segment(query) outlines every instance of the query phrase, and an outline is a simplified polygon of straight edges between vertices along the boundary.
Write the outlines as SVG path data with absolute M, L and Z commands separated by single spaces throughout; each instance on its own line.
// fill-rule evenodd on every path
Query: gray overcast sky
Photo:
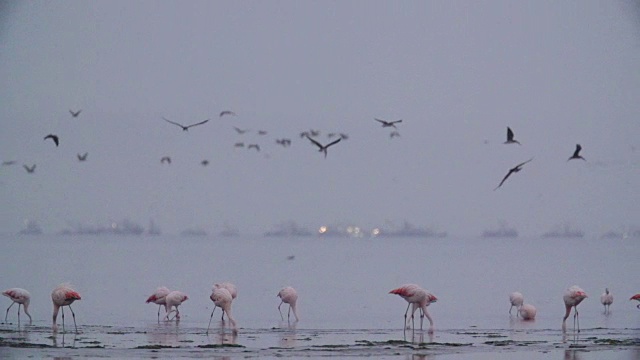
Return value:
M 18 232 L 26 218 L 37 220 L 47 232 L 56 232 L 70 223 L 96 224 L 127 217 L 144 225 L 152 218 L 169 234 L 195 226 L 214 232 L 226 221 L 246 233 L 261 233 L 280 221 L 291 220 L 313 227 L 332 222 L 353 222 L 367 228 L 405 220 L 457 234 L 475 235 L 504 219 L 523 234 L 537 235 L 565 222 L 595 234 L 640 223 L 640 26 L 636 3 L 621 1 L 432 1 L 73 1 L 53 2 L 38 1 L 3 4 L 0 31 L 0 161 L 17 160 L 17 165 L 0 167 L 0 230 Z M 351 138 L 330 148 L 327 160 L 299 132 L 311 129 L 322 129 L 321 142 L 329 132 L 346 132 Z M 393 138 L 373 118 L 405 120 L 399 126 L 400 138 Z M 533 156 L 534 160 L 493 191 L 509 168 Z M 182 123 L 210 122 L 186 132 L 161 120 L 163 116 Z M 582 144 L 586 161 L 566 161 L 578 143 Z M 261 144 L 261 153 L 232 147 L 236 141 Z M 509 125 L 522 145 L 503 145 Z M 59 148 L 42 138 L 50 132 L 60 136 Z M 292 138 L 290 149 L 275 145 L 275 138 Z M 27 174 L 21 164 L 38 164 L 34 174 Z M 238 116 L 218 118 L 221 110 L 234 110 Z M 232 126 L 251 129 L 251 133 L 237 136 Z M 77 162 L 75 154 L 89 152 L 87 162 Z M 79 118 L 71 118 L 68 109 L 83 109 Z M 173 158 L 171 166 L 159 164 L 166 154 Z M 255 134 L 260 128 L 269 132 L 264 137 Z M 206 168 L 199 164 L 204 158 L 211 162 Z

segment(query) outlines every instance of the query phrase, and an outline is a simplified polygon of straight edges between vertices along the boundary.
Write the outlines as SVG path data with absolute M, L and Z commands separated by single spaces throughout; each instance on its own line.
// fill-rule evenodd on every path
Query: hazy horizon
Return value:
M 640 28 L 638 7 L 633 1 L 595 2 L 412 2 L 360 1 L 332 2 L 288 1 L 274 2 L 65 1 L 5 3 L 0 21 L 0 76 L 5 84 L 0 91 L 0 162 L 14 160 L 17 164 L 0 166 L 1 233 L 19 232 L 26 219 L 35 220 L 50 234 L 74 224 L 96 225 L 127 218 L 146 226 L 153 219 L 167 234 L 198 227 L 215 234 L 225 222 L 245 233 L 260 234 L 289 219 L 307 227 L 336 223 L 353 223 L 366 228 L 405 221 L 457 235 L 475 235 L 504 221 L 525 235 L 536 235 L 566 223 L 593 235 L 640 226 L 640 151 L 640 106 Z M 346 133 L 350 137 L 329 148 L 326 159 L 300 132 L 320 129 L 319 142 L 328 143 L 327 133 Z M 374 118 L 399 120 L 395 139 Z M 510 168 L 532 157 L 532 161 L 493 191 Z M 185 132 L 162 117 L 184 124 L 211 120 Z M 569 160 L 578 142 L 587 161 Z M 261 151 L 233 147 L 236 142 L 260 144 Z M 508 126 L 522 145 L 504 143 Z M 59 148 L 43 137 L 52 132 L 60 137 Z M 274 141 L 289 137 L 293 144 L 285 149 Z M 164 155 L 173 158 L 170 166 L 159 161 Z M 75 156 L 88 152 L 87 161 L 79 162 Z M 218 116 L 224 110 L 235 111 L 236 116 Z M 22 165 L 38 165 L 32 175 Z M 252 131 L 238 135 L 233 126 Z M 83 110 L 74 119 L 68 110 Z

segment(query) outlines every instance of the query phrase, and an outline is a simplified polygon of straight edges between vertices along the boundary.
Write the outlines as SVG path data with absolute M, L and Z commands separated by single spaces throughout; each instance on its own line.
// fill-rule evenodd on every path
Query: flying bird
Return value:
M 79 116 L 79 115 L 82 111 L 81 109 L 74 112 L 74 111 L 70 109 L 69 111 L 72 116 L 73 117 L 75 118 Z
M 397 131 L 392 131 L 389 135 L 389 136 L 392 140 L 394 137 L 400 137 L 400 133 Z
M 511 314 L 512 308 L 516 307 L 517 312 L 519 309 L 523 304 L 524 300 L 523 295 L 519 292 L 514 292 L 509 295 L 509 299 L 511 306 L 509 312 L 509 314 Z
M 177 313 L 174 317 L 177 321 L 180 320 L 180 314 L 178 308 L 183 302 L 189 299 L 185 293 L 178 291 L 173 291 L 166 295 L 165 300 L 165 306 L 168 311 L 165 316 L 165 318 L 168 322 L 170 320 L 169 317 L 170 314 L 175 311 Z M 171 308 L 175 307 L 175 309 Z
M 267 131 L 263 130 L 259 130 L 258 132 L 259 133 L 257 134 L 262 136 L 267 134 Z
M 64 330 L 64 306 L 68 306 L 72 314 L 75 330 L 77 334 L 77 327 L 74 313 L 71 307 L 72 303 L 77 300 L 81 300 L 80 294 L 73 289 L 70 284 L 60 284 L 52 291 L 51 296 L 54 308 L 53 313 L 53 331 L 57 332 L 58 328 L 56 322 L 58 313 L 61 307 L 62 309 L 62 320 L 63 332 Z
M 630 302 L 632 300 L 636 300 L 640 302 L 640 293 L 638 294 L 634 295 L 630 298 Z M 640 303 L 637 306 L 638 309 L 640 309 Z
M 398 128 L 394 125 L 397 123 L 401 123 L 403 121 L 401 120 L 391 121 L 387 121 L 375 118 L 373 119 L 381 123 L 383 128 L 385 127 L 389 127 Z
M 494 191 L 501 187 L 503 183 L 508 179 L 511 174 L 518 172 L 521 170 L 522 170 L 522 166 L 529 162 L 533 160 L 533 158 L 530 159 L 510 169 L 508 172 L 497 187 L 494 190 Z
M 189 128 L 207 123 L 210 120 L 208 119 L 201 122 L 189 125 L 186 126 L 173 121 L 167 119 L 163 117 L 164 120 L 170 123 L 178 126 L 182 128 L 183 131 L 188 131 Z
M 165 306 L 165 312 L 167 312 L 168 311 L 166 303 L 166 297 L 170 292 L 170 291 L 167 287 L 161 286 L 163 287 L 158 287 L 152 295 L 147 298 L 146 303 L 152 303 L 157 304 L 159 305 L 158 310 L 158 321 L 160 321 L 159 314 L 160 316 L 160 310 L 163 305 Z
M 30 302 L 31 297 L 30 293 L 26 290 L 21 288 L 12 288 L 5 290 L 1 294 L 11 299 L 12 301 L 11 305 L 7 308 L 5 318 L 5 324 L 7 321 L 8 313 L 11 307 L 16 303 L 18 303 L 18 325 L 20 322 L 20 307 L 22 304 L 24 313 L 29 317 L 31 324 L 32 320 L 30 313 L 29 315 L 28 309 Z
M 16 161 L 12 160 L 8 160 L 10 161 L 4 161 L 2 162 L 2 166 L 7 166 L 16 164 Z
M 81 161 L 86 161 L 88 154 L 86 151 L 84 154 L 79 154 L 78 152 L 77 157 L 80 162 Z
M 249 129 L 241 129 L 237 127 L 233 126 L 235 127 L 233 127 L 235 131 L 239 134 L 243 134 L 249 131 Z
M 327 149 L 331 146 L 335 144 L 336 144 L 342 140 L 342 138 L 339 138 L 330 143 L 326 145 L 323 145 L 321 144 L 317 141 L 308 136 L 307 135 L 307 139 L 308 139 L 314 144 L 319 147 L 319 152 L 323 152 L 326 159 L 327 155 Z
M 290 313 L 293 311 L 297 323 L 299 321 L 299 317 L 298 317 L 296 305 L 298 297 L 296 290 L 292 287 L 288 286 L 281 289 L 277 295 L 282 300 L 278 307 L 282 320 L 284 320 L 283 316 L 280 309 L 282 304 L 285 303 L 289 305 L 288 316 L 288 322 L 290 318 Z
M 236 142 L 234 145 L 234 147 L 243 147 L 246 145 L 242 142 Z
M 582 149 L 581 145 L 580 144 L 576 144 L 576 148 L 573 154 L 567 161 L 569 161 L 573 159 L 581 159 L 586 161 L 586 159 L 580 155 L 579 154 Z
M 226 115 L 235 116 L 236 114 L 232 111 L 227 110 L 220 112 L 219 117 L 222 117 Z
M 26 165 L 23 165 L 24 169 L 28 172 L 26 173 L 34 173 L 36 166 L 36 164 L 34 164 L 30 167 Z
M 256 151 L 260 152 L 260 146 L 257 144 L 249 144 L 247 147 L 247 149 L 252 149 L 252 148 L 256 149 Z
M 566 290 L 563 296 L 563 300 L 565 304 L 566 312 L 563 318 L 562 328 L 563 332 L 566 332 L 566 320 L 569 316 L 573 307 L 575 309 L 574 318 L 574 332 L 577 324 L 577 332 L 580 333 L 578 314 L 577 306 L 586 298 L 588 297 L 584 290 L 579 287 L 575 285 Z
M 420 319 L 421 330 L 422 329 L 423 317 L 426 316 L 430 323 L 429 333 L 433 333 L 434 325 L 433 321 L 427 310 L 427 306 L 437 301 L 437 297 L 430 293 L 426 290 L 415 284 L 405 284 L 398 288 L 394 289 L 389 292 L 391 294 L 396 294 L 400 296 L 408 302 L 408 305 L 404 315 L 404 323 L 403 328 L 407 329 L 407 316 L 410 305 L 412 308 L 412 313 L 411 318 L 414 330 L 415 329 L 414 318 L 415 311 L 419 309 L 421 310 Z
M 209 163 L 209 161 L 205 159 L 206 160 L 202 160 L 201 163 L 202 166 L 207 166 Z
M 165 163 L 165 162 L 169 164 L 171 164 L 171 160 L 172 161 L 170 157 L 169 156 L 165 156 L 161 158 L 161 163 Z
M 45 135 L 44 140 L 49 139 L 53 139 L 51 140 L 55 143 L 56 147 L 59 145 L 59 139 L 57 135 L 50 134 L 46 136 Z
M 509 144 L 516 143 L 520 145 L 521 145 L 520 142 L 514 139 L 514 134 L 510 127 L 507 127 L 507 140 L 503 143 L 505 144 Z
M 217 307 L 221 307 L 224 317 L 224 313 L 226 313 L 234 332 L 237 332 L 236 323 L 231 313 L 231 309 L 233 298 L 231 292 L 227 289 L 223 287 L 218 287 L 216 283 L 213 288 L 210 298 L 214 303 L 214 307 L 211 314 L 209 324 L 207 330 L 207 335 L 209 331 L 212 318 Z
M 613 302 L 613 295 L 609 292 L 608 288 L 605 288 L 605 292 L 601 295 L 600 300 L 603 305 L 605 310 L 604 311 L 607 315 L 610 311 L 610 306 Z
M 534 320 L 537 312 L 536 308 L 533 305 L 529 304 L 524 304 L 519 308 L 518 312 L 522 319 L 525 320 L 529 321 Z

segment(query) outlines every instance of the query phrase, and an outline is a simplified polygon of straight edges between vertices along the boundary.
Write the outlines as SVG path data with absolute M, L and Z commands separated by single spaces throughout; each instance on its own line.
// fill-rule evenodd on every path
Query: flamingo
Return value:
M 166 295 L 165 300 L 165 306 L 168 311 L 165 317 L 166 320 L 169 320 L 169 315 L 174 311 L 176 312 L 175 319 L 178 321 L 180 318 L 180 314 L 178 308 L 184 301 L 188 300 L 188 296 L 184 293 L 179 291 L 172 291 Z M 173 306 L 176 309 L 172 309 Z
M 605 314 L 608 314 L 610 311 L 610 306 L 613 302 L 613 295 L 609 292 L 608 288 L 605 288 L 605 292 L 601 295 L 600 300 L 603 305 L 605 309 Z
M 588 297 L 584 290 L 579 287 L 575 285 L 566 290 L 563 296 L 563 299 L 565 304 L 566 312 L 563 321 L 562 328 L 563 332 L 566 331 L 566 319 L 569 317 L 572 307 L 575 308 L 574 319 L 574 331 L 577 323 L 577 332 L 580 332 L 577 305 L 579 305 L 584 299 Z
M 513 307 L 514 307 L 518 310 L 523 304 L 524 300 L 523 295 L 519 292 L 514 292 L 509 295 L 509 298 L 511 305 L 509 312 L 510 315 Z
M 211 314 L 209 324 L 207 330 L 207 335 L 210 328 L 211 321 L 216 308 L 219 307 L 222 309 L 223 314 L 227 313 L 228 318 L 235 332 L 236 332 L 236 323 L 231 313 L 231 307 L 233 299 L 232 294 L 227 288 L 216 286 L 219 284 L 215 284 L 213 288 L 210 298 L 214 303 L 214 307 Z
M 404 316 L 405 320 L 404 325 L 407 326 L 407 314 L 409 310 L 409 305 L 412 305 L 412 313 L 411 318 L 413 323 L 415 311 L 419 308 L 421 311 L 420 319 L 422 328 L 423 317 L 426 316 L 430 323 L 429 333 L 433 333 L 434 323 L 427 310 L 427 306 L 432 303 L 437 301 L 437 297 L 430 293 L 426 290 L 415 284 L 405 284 L 398 288 L 392 290 L 388 293 L 399 295 L 409 303 Z
M 237 295 L 237 290 L 236 286 L 232 283 L 228 282 L 224 282 L 222 283 L 218 283 L 214 284 L 214 288 L 224 288 L 228 290 L 232 297 L 232 301 L 236 299 Z M 221 320 L 224 320 L 224 311 L 223 311 Z
M 537 312 L 536 308 L 533 305 L 529 304 L 523 304 L 519 307 L 518 312 L 523 320 L 534 320 Z
M 299 319 L 296 308 L 296 305 L 298 297 L 296 290 L 292 287 L 288 286 L 280 290 L 277 296 L 281 298 L 281 302 L 278 307 L 282 320 L 284 320 L 283 316 L 280 309 L 281 305 L 285 303 L 289 304 L 288 319 L 289 320 L 291 311 L 293 311 L 297 323 Z
M 56 332 L 58 328 L 56 322 L 59 309 L 62 307 L 62 318 L 63 332 L 64 330 L 64 306 L 68 306 L 72 314 L 74 322 L 75 330 L 77 334 L 77 326 L 74 313 L 71 307 L 72 303 L 77 300 L 81 300 L 81 295 L 73 289 L 70 284 L 60 284 L 52 291 L 51 296 L 54 308 L 53 313 L 53 331 Z
M 32 320 L 30 313 L 29 315 L 28 309 L 30 302 L 31 295 L 27 290 L 20 288 L 11 288 L 2 292 L 2 295 L 9 297 L 12 301 L 11 305 L 7 308 L 5 318 L 6 323 L 9 310 L 13 305 L 13 304 L 18 303 L 18 323 L 20 323 L 20 305 L 23 305 L 23 310 L 25 314 L 29 317 L 31 324 Z
M 638 300 L 640 302 L 640 293 L 635 295 L 634 295 L 629 299 L 632 300 Z M 637 306 L 638 309 L 640 309 L 640 303 Z
M 165 312 L 167 312 L 168 311 L 166 303 L 166 297 L 170 292 L 170 291 L 167 287 L 161 286 L 163 287 L 158 287 L 155 291 L 146 301 L 146 303 L 150 303 L 152 302 L 159 305 L 158 312 L 158 322 L 159 320 L 160 310 L 162 305 L 166 306 L 165 307 Z

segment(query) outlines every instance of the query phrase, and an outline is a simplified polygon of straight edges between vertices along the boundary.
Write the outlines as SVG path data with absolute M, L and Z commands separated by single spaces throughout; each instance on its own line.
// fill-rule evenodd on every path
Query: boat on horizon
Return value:
M 319 227 L 318 232 L 319 237 L 336 237 L 355 238 L 359 238 L 364 237 L 366 232 L 358 226 L 354 225 L 336 224 L 332 225 L 323 225 Z
M 37 223 L 36 221 L 29 220 L 25 220 L 25 227 L 17 233 L 20 235 L 41 235 L 43 232 L 41 228 Z
M 302 237 L 311 236 L 312 232 L 305 228 L 298 225 L 292 221 L 277 224 L 270 230 L 264 233 L 263 236 L 268 237 Z
M 484 238 L 514 238 L 518 237 L 518 232 L 514 227 L 509 227 L 506 223 L 502 222 L 497 228 L 489 229 L 483 231 L 482 236 Z
M 438 232 L 428 228 L 417 227 L 405 220 L 400 228 L 392 229 L 378 228 L 374 228 L 371 232 L 371 236 L 376 237 L 408 237 L 431 238 L 443 238 L 448 236 L 447 232 Z
M 60 235 L 107 235 L 130 236 L 138 236 L 144 234 L 144 228 L 140 225 L 127 219 L 125 219 L 120 222 L 113 221 L 107 226 L 99 225 L 93 226 L 79 225 L 63 230 L 58 233 Z
M 184 237 L 205 237 L 209 234 L 203 229 L 199 228 L 192 228 L 190 229 L 186 229 L 182 231 L 180 235 Z
M 569 225 L 565 223 L 562 227 L 558 226 L 551 230 L 542 234 L 542 238 L 580 238 L 584 237 L 584 232 L 580 230 L 576 229 L 571 229 Z

